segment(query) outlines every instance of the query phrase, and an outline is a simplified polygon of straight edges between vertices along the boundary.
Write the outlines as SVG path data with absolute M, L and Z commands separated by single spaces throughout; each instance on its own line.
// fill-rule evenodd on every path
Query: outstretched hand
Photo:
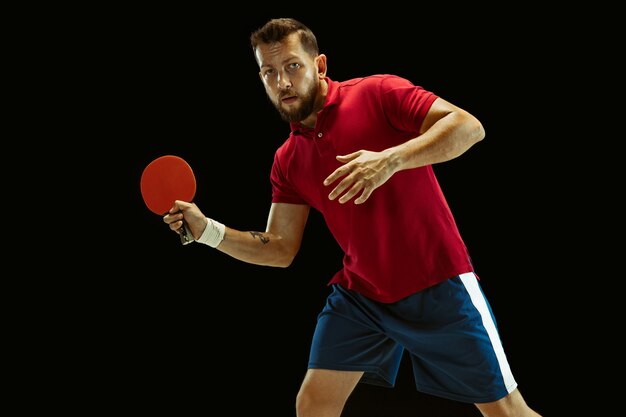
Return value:
M 388 153 L 384 151 L 380 152 L 376 152 L 360 150 L 350 154 L 337 156 L 337 160 L 345 164 L 338 168 L 324 180 L 324 185 L 327 186 L 333 183 L 343 176 L 343 178 L 335 187 L 328 196 L 330 200 L 334 200 L 339 196 L 339 203 L 343 204 L 358 195 L 354 202 L 356 204 L 362 204 L 368 199 L 374 190 L 386 182 L 394 172 L 393 166 L 390 162 Z

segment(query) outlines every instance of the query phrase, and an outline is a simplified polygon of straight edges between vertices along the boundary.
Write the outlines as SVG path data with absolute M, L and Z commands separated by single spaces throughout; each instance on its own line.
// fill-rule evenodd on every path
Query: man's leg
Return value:
M 363 372 L 325 370 L 321 369 L 309 369 L 306 374 L 297 396 L 296 401 L 296 407 L 297 417 L 340 417 L 342 411 L 347 400 L 362 376 Z
M 518 389 L 515 390 L 503 398 L 497 401 L 488 403 L 477 403 L 476 406 L 485 417 L 541 417 L 541 415 L 529 408 Z

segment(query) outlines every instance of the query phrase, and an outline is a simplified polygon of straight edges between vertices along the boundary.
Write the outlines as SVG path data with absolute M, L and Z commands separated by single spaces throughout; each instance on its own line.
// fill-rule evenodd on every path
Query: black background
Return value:
M 292 267 L 281 269 L 244 264 L 201 244 L 182 245 L 159 217 L 149 212 L 141 200 L 139 181 L 143 169 L 153 158 L 167 153 L 184 157 L 194 169 L 198 185 L 195 201 L 208 216 L 239 230 L 264 230 L 270 203 L 269 171 L 275 149 L 287 138 L 289 130 L 266 98 L 249 43 L 249 34 L 271 17 L 296 17 L 316 32 L 321 51 L 328 56 L 328 75 L 336 81 L 381 72 L 401 75 L 476 115 L 486 128 L 486 138 L 461 157 L 434 167 L 496 316 L 511 368 L 529 405 L 548 416 L 555 407 L 547 401 L 560 360 L 557 346 L 570 336 L 558 323 L 562 315 L 554 306 L 555 293 L 547 290 L 559 278 L 577 273 L 571 260 L 580 257 L 580 224 L 573 228 L 567 215 L 578 200 L 566 163 L 554 164 L 555 159 L 564 160 L 564 125 L 548 122 L 555 112 L 544 103 L 565 90 L 561 76 L 574 35 L 567 28 L 553 29 L 551 16 L 519 8 L 514 15 L 492 11 L 436 9 L 414 13 L 391 7 L 342 13 L 330 9 L 314 13 L 281 9 L 275 12 L 208 13 L 204 10 L 109 10 L 90 14 L 67 30 L 63 49 L 73 63 L 76 115 L 73 132 L 84 139 L 78 163 L 87 165 L 92 188 L 84 196 L 82 211 L 88 211 L 99 231 L 86 230 L 72 257 L 84 267 L 69 270 L 67 289 L 80 294 L 67 305 L 63 326 L 69 336 L 83 340 L 71 349 L 80 364 L 71 371 L 88 407 L 100 409 L 156 410 L 184 416 L 191 408 L 203 415 L 223 406 L 238 414 L 241 407 L 275 415 L 294 415 L 295 396 L 306 369 L 309 344 L 316 318 L 328 292 L 326 283 L 340 266 L 342 255 L 317 212 L 312 211 L 302 247 Z M 417 393 L 406 356 L 394 389 L 358 385 L 346 408 L 344 416 L 479 416 L 475 407 Z

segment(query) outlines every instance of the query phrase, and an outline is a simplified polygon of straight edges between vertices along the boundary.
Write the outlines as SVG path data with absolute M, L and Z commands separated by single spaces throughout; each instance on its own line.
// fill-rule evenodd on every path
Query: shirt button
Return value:
M 322 132 L 318 132 L 317 136 L 319 137 L 317 138 L 321 138 L 323 135 L 323 133 Z

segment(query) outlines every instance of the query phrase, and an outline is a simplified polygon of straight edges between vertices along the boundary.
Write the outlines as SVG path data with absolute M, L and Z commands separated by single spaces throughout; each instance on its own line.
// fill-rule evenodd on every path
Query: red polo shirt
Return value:
M 336 273 L 329 283 L 337 283 L 378 301 L 393 302 L 454 276 L 473 270 L 468 252 L 431 166 L 397 172 L 384 184 L 375 190 L 364 204 L 357 205 L 351 200 L 344 204 L 328 199 L 328 194 L 339 181 L 325 187 L 322 181 L 340 165 L 335 156 L 362 150 L 378 151 L 400 144 L 419 135 L 419 128 L 431 105 L 437 96 L 405 79 L 392 75 L 376 75 L 336 83 L 328 78 L 329 89 L 323 109 L 319 112 L 315 129 L 310 129 L 292 122 L 290 136 L 276 151 L 270 178 L 273 192 L 272 201 L 278 203 L 307 204 L 321 212 L 331 232 L 344 252 L 343 268 Z

